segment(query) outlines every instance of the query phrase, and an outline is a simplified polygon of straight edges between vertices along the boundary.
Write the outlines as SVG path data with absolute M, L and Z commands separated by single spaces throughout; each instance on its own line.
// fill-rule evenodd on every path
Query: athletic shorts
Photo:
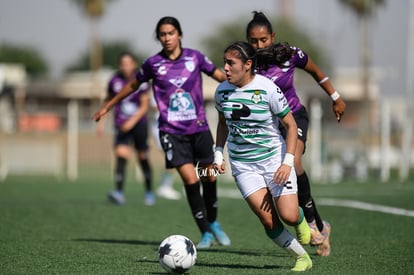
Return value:
M 273 176 L 280 164 L 280 162 L 269 159 L 253 163 L 249 163 L 231 160 L 231 165 L 233 176 L 236 182 L 236 184 L 244 199 L 245 199 L 260 189 L 267 188 L 270 192 L 273 198 L 285 195 L 297 193 L 297 180 L 295 171 L 292 167 L 288 182 L 282 185 L 279 185 L 273 182 Z
M 159 136 L 161 145 L 165 154 L 166 166 L 167 169 L 178 167 L 184 164 L 191 163 L 195 165 L 204 165 L 211 164 L 214 159 L 213 147 L 214 143 L 212 135 L 210 131 L 206 131 L 190 135 L 183 135 L 171 134 L 161 131 L 160 130 Z
M 123 132 L 118 129 L 120 128 L 115 128 L 114 146 L 123 145 L 129 145 L 133 143 L 135 149 L 140 151 L 147 150 L 149 149 L 147 141 L 148 137 L 148 124 L 145 120 L 141 122 L 137 123 L 131 130 L 127 132 Z
M 303 105 L 297 112 L 293 113 L 298 129 L 298 139 L 301 140 L 304 144 L 306 146 L 308 128 L 309 124 L 309 120 L 307 112 L 305 107 Z M 282 124 L 279 124 L 279 129 L 285 140 L 286 138 L 287 133 L 286 130 Z

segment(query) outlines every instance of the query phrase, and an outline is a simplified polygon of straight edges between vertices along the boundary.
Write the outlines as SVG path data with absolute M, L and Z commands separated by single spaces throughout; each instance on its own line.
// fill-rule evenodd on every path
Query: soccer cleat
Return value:
M 226 233 L 222 230 L 220 224 L 216 221 L 212 222 L 214 223 L 209 223 L 209 226 L 215 238 L 219 244 L 225 246 L 229 246 L 231 242 L 229 238 Z
M 144 200 L 144 204 L 148 206 L 151 206 L 155 204 L 155 198 L 154 194 L 150 191 L 147 191 L 145 194 Z
M 301 245 L 306 245 L 310 243 L 311 236 L 311 232 L 308 224 L 305 218 L 303 218 L 302 222 L 299 224 L 294 226 L 294 227 L 296 231 L 297 239 Z
M 329 240 L 331 231 L 331 226 L 328 222 L 324 221 L 323 220 L 324 227 L 321 233 L 323 235 L 324 239 L 321 245 L 319 245 L 316 251 L 317 255 L 322 256 L 329 256 L 331 251 L 330 244 Z
M 294 271 L 299 272 L 308 270 L 312 268 L 312 261 L 308 253 L 306 253 L 302 255 L 296 257 L 296 261 L 295 266 L 290 270 Z
M 324 237 L 321 233 L 318 228 L 315 220 L 312 221 L 312 222 L 308 224 L 310 229 L 311 234 L 310 245 L 314 246 L 322 244 Z
M 160 186 L 157 190 L 157 195 L 160 197 L 171 200 L 179 200 L 181 197 L 180 193 L 175 190 L 170 186 Z
M 213 234 L 209 232 L 206 232 L 202 234 L 202 236 L 201 240 L 196 246 L 197 249 L 203 249 L 210 248 L 213 244 L 214 239 L 214 235 Z
M 122 205 L 125 204 L 126 201 L 124 196 L 122 192 L 116 190 L 109 193 L 108 194 L 108 199 L 113 203 L 118 205 Z

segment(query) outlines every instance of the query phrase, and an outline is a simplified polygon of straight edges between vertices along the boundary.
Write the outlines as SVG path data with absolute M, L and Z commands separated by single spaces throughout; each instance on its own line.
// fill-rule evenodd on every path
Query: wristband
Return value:
M 330 96 L 333 102 L 334 101 L 335 101 L 340 98 L 340 94 L 336 91 L 333 91 L 335 92 L 330 95 Z
M 222 165 L 223 161 L 223 147 L 216 147 L 215 150 L 214 155 L 214 159 L 213 163 L 218 165 Z
M 291 153 L 286 153 L 284 159 L 284 160 L 282 164 L 284 164 L 290 167 L 293 167 L 294 163 L 294 155 Z
M 320 85 L 326 82 L 329 78 L 330 77 L 326 77 L 324 78 L 318 82 L 319 84 Z

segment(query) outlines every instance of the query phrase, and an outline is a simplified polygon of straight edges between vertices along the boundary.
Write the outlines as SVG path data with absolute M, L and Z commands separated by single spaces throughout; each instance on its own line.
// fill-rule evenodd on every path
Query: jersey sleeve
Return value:
M 297 47 L 292 47 L 294 50 L 295 51 L 292 58 L 291 57 L 291 61 L 295 67 L 297 67 L 303 69 L 306 65 L 308 61 L 308 55 L 304 51 Z
M 215 93 L 215 107 L 218 112 L 221 113 L 223 112 L 221 101 L 222 95 L 223 94 L 219 91 L 221 90 L 220 87 L 222 85 L 219 85 L 216 90 Z
M 114 88 L 113 90 L 114 83 L 113 78 L 108 82 L 107 87 L 106 95 L 107 99 L 110 99 L 114 97 L 115 95 Z
M 209 58 L 202 53 L 197 51 L 197 58 L 199 63 L 200 69 L 202 72 L 210 76 L 212 75 L 216 68 L 216 67 Z
M 136 74 L 136 78 L 140 83 L 149 82 L 150 79 L 152 79 L 152 75 L 151 66 L 149 60 L 146 60 L 141 66 L 140 68 Z
M 288 102 L 282 91 L 278 86 L 274 85 L 274 88 L 270 93 L 269 103 L 271 112 L 278 117 L 283 118 L 290 110 L 288 103 Z

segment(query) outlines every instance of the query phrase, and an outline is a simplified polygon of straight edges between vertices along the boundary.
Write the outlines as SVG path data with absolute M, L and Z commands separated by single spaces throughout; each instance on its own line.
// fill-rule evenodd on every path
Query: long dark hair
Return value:
M 256 56 L 256 52 L 252 46 L 248 43 L 243 41 L 238 41 L 229 45 L 224 51 L 224 53 L 228 52 L 229 51 L 237 51 L 238 53 L 239 58 L 241 59 L 243 63 L 245 63 L 249 60 L 252 60 L 252 63 L 251 74 L 254 74 L 257 62 Z
M 287 42 L 280 43 L 274 44 L 270 47 L 262 49 L 257 49 L 257 66 L 260 68 L 266 68 L 270 65 L 276 65 L 280 67 L 286 67 L 285 63 L 291 58 L 295 51 Z M 265 27 L 271 35 L 273 31 L 272 25 L 265 15 L 261 12 L 253 11 L 253 18 L 248 24 L 246 28 L 246 36 L 249 41 L 250 31 L 255 27 Z
M 166 17 L 162 17 L 158 22 L 156 26 L 155 32 L 155 36 L 159 41 L 159 30 L 161 26 L 165 24 L 169 24 L 175 27 L 175 28 L 178 32 L 178 33 L 181 37 L 183 34 L 180 23 L 179 22 L 175 17 L 169 16 L 164 16 Z

